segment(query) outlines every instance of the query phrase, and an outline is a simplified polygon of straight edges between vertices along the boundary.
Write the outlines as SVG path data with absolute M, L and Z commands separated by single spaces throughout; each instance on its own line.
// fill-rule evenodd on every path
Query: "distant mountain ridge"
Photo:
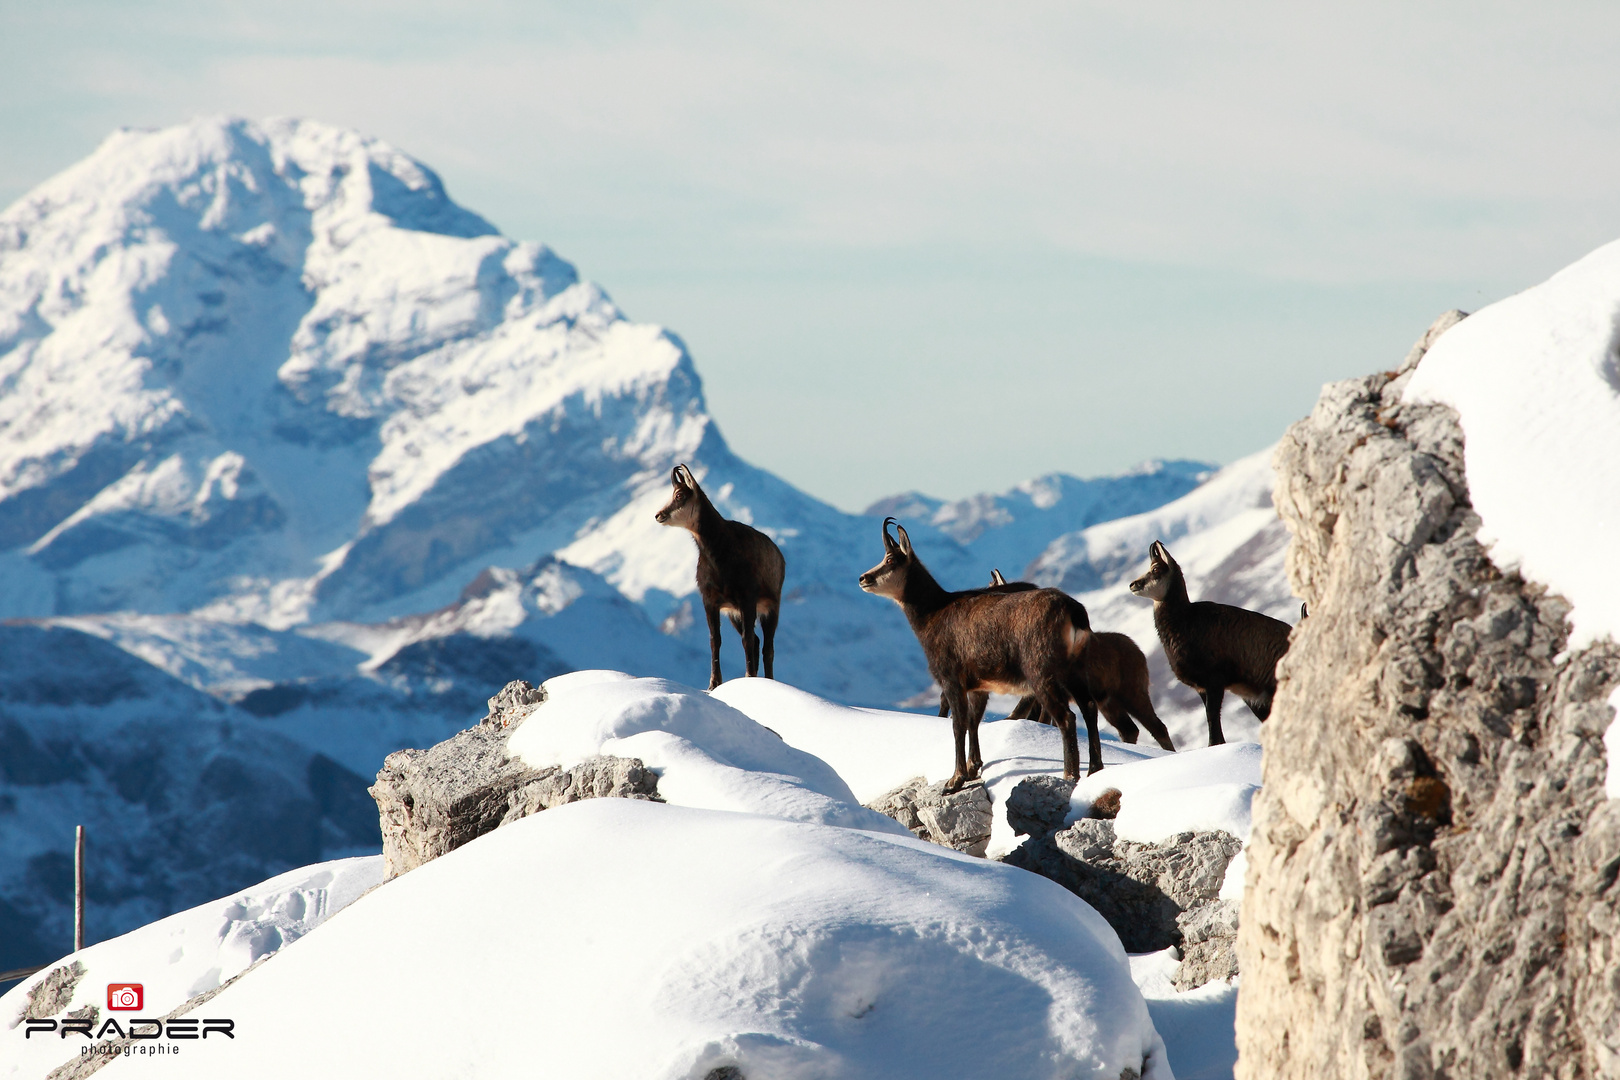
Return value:
M 734 455 L 708 412 L 697 367 L 677 336 L 625 318 L 605 293 L 545 246 L 511 241 L 453 202 L 430 169 L 380 141 L 313 121 L 212 119 L 152 132 L 125 131 L 0 214 L 0 611 L 16 662 L 0 671 L 0 734 L 24 756 L 0 762 L 0 937 L 55 941 L 67 924 L 58 871 L 75 819 L 98 823 L 91 869 L 106 897 L 98 937 L 316 859 L 369 848 L 356 829 L 366 781 L 391 749 L 434 743 L 478 716 L 484 699 L 508 680 L 606 666 L 696 683 L 707 677 L 707 636 L 696 598 L 691 538 L 652 521 L 676 462 L 689 462 L 722 512 L 772 534 L 789 559 L 776 669 L 783 680 L 849 704 L 888 705 L 915 695 L 930 682 L 919 648 L 899 612 L 858 590 L 855 577 L 882 555 L 876 519 L 838 511 Z M 1160 506 L 1199 488 L 1211 466 L 1159 461 L 1126 476 L 1085 480 L 1054 473 L 1004 493 L 945 503 L 918 496 L 893 504 L 932 570 L 952 588 L 981 585 L 994 565 L 1013 575 L 1038 562 L 1055 537 Z M 164 847 L 184 830 L 184 814 L 132 780 L 142 768 L 82 749 L 92 734 L 126 748 L 186 724 L 201 725 L 144 780 L 249 814 L 258 791 L 300 824 L 296 859 L 270 846 L 235 852 L 227 829 L 172 867 Z M 64 689 L 104 668 L 140 693 L 84 696 Z M 742 674 L 741 648 L 728 627 L 721 660 L 727 678 Z

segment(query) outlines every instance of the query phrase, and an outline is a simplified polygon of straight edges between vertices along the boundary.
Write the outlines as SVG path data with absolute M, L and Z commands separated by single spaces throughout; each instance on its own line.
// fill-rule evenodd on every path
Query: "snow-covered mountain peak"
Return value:
M 544 246 L 503 239 L 486 220 L 452 203 L 434 172 L 384 142 L 315 121 L 209 118 L 154 132 L 124 131 L 0 215 L 0 551 L 0 607 L 13 616 L 124 608 L 176 611 L 200 607 L 286 626 L 321 608 L 340 616 L 474 569 L 479 555 L 549 521 L 559 547 L 593 515 L 559 510 L 635 476 L 642 482 L 701 445 L 709 427 L 698 378 L 681 344 L 659 328 L 629 323 L 603 292 Z

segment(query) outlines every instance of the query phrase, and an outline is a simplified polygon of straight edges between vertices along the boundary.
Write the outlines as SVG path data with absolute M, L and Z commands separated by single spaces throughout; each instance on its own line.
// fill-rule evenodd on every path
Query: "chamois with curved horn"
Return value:
M 954 723 L 955 771 L 943 789 L 952 793 L 980 775 L 983 763 L 977 733 L 990 692 L 1034 694 L 1058 721 L 1063 741 L 1065 778 L 1079 779 L 1079 756 L 1074 720 L 1068 709 L 1068 698 L 1087 695 L 1073 671 L 1073 660 L 1085 646 L 1091 630 L 1083 605 L 1056 589 L 1014 590 L 976 589 L 958 592 L 945 591 L 916 556 L 904 527 L 887 517 L 881 530 L 886 553 L 882 561 L 859 577 L 862 590 L 890 598 L 902 608 L 925 654 L 931 674 L 941 687 Z M 1100 739 L 1094 722 L 1088 724 L 1089 772 L 1102 769 Z M 893 524 L 899 541 L 888 534 Z
M 775 543 L 765 534 L 744 523 L 724 518 L 709 500 L 687 465 L 676 465 L 672 474 L 672 494 L 668 503 L 654 515 L 659 524 L 687 529 L 694 537 L 698 550 L 696 581 L 707 619 L 711 649 L 710 691 L 721 684 L 720 651 L 720 615 L 725 614 L 743 639 L 747 677 L 758 675 L 762 653 L 764 678 L 773 678 L 774 634 L 779 615 L 781 591 L 785 573 L 785 558 Z M 763 635 L 763 648 L 754 628 L 757 616 Z
M 1077 661 L 1090 697 L 1076 702 L 1089 725 L 1095 723 L 1095 712 L 1098 708 L 1127 744 L 1136 744 L 1141 734 L 1134 720 L 1140 720 L 1161 748 L 1174 751 L 1175 747 L 1167 728 L 1157 716 L 1152 704 L 1147 661 L 1141 650 L 1129 636 L 1121 633 L 1092 630 L 1090 639 Z M 1024 696 L 1008 715 L 1008 719 L 1028 718 L 1037 722 L 1050 723 L 1035 696 Z M 1010 591 L 1027 591 L 1037 588 L 1030 582 L 1008 582 L 998 569 L 993 569 L 989 588 Z M 946 715 L 946 706 L 942 698 L 940 716 Z
M 1267 720 L 1276 688 L 1276 665 L 1288 649 L 1292 626 L 1255 611 L 1208 601 L 1190 602 L 1183 572 L 1161 541 L 1151 544 L 1149 573 L 1131 582 L 1131 592 L 1154 600 L 1154 622 L 1173 674 L 1198 693 L 1204 705 L 1211 746 L 1225 742 L 1220 719 L 1224 693 L 1229 689 L 1247 703 L 1260 722 Z

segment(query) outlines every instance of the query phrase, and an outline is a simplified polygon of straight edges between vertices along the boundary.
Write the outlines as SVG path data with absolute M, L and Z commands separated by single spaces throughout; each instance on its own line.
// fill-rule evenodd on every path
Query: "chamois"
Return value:
M 681 464 L 673 469 L 671 499 L 654 517 L 662 525 L 688 529 L 699 548 L 696 581 L 707 619 L 711 650 L 710 691 L 721 685 L 720 650 L 720 614 L 725 613 L 743 639 L 747 676 L 754 677 L 759 671 L 762 644 L 755 631 L 756 614 L 763 632 L 763 674 L 773 679 L 774 633 L 778 619 L 786 559 L 770 537 L 744 523 L 724 518 L 705 495 L 688 466 Z
M 1145 725 L 1160 747 L 1173 752 L 1175 748 L 1168 731 L 1153 709 L 1146 658 L 1133 640 L 1126 634 L 1093 630 L 1087 645 L 1077 661 L 1089 693 L 1089 698 L 1076 702 L 1089 723 L 1095 723 L 1095 712 L 1098 708 L 1127 744 L 1135 744 L 1141 735 L 1132 715 Z M 1008 719 L 1025 718 L 1050 724 L 1034 696 L 1024 696 L 1008 715 Z M 1023 592 L 1036 588 L 1032 583 L 1008 582 L 998 569 L 993 569 L 989 588 Z M 943 700 L 940 715 L 945 715 Z
M 1289 648 L 1290 625 L 1255 611 L 1207 601 L 1190 602 L 1183 573 L 1161 541 L 1150 544 L 1150 567 L 1147 574 L 1130 583 L 1131 592 L 1154 600 L 1154 622 L 1174 676 L 1197 692 L 1205 707 L 1210 746 L 1224 743 L 1220 717 L 1224 693 L 1229 689 L 1246 702 L 1260 722 L 1267 720 L 1276 688 L 1276 664 Z
M 1077 678 L 1072 664 L 1091 634 L 1084 606 L 1056 589 L 1014 590 L 977 589 L 958 592 L 945 591 L 916 556 L 905 529 L 887 517 L 881 527 L 886 556 L 858 579 L 863 591 L 890 598 L 902 608 L 925 654 L 930 672 L 942 689 L 953 720 L 955 771 L 943 788 L 952 793 L 979 776 L 983 764 L 977 731 L 990 693 L 1033 693 L 1058 721 L 1063 741 L 1065 778 L 1079 779 L 1079 756 L 1074 720 L 1067 707 L 1069 696 L 1087 696 L 1082 681 Z M 1102 769 L 1100 739 L 1094 722 L 1088 724 L 1089 772 Z M 896 527 L 898 542 L 888 534 L 891 523 Z

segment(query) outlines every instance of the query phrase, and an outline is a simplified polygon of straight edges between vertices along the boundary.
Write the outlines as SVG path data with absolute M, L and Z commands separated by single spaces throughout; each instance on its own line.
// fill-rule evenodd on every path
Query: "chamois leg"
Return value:
M 1136 744 L 1140 736 L 1140 731 L 1118 699 L 1112 696 L 1105 701 L 1097 703 L 1103 715 L 1118 732 L 1122 741 L 1128 744 Z
M 965 747 L 968 728 L 968 695 L 958 685 L 944 687 L 944 696 L 947 701 L 952 720 L 955 756 L 955 770 L 943 787 L 943 794 L 950 794 L 960 789 L 969 778 L 969 767 Z
M 769 607 L 763 612 L 760 619 L 763 636 L 762 648 L 763 672 L 765 678 L 774 679 L 773 667 L 774 655 L 774 634 L 778 620 L 779 609 L 775 607 Z
M 1269 716 L 1275 691 L 1272 689 L 1264 692 L 1253 700 L 1246 699 L 1246 703 L 1261 722 L 1265 722 Z
M 1161 748 L 1174 752 L 1175 747 L 1166 726 L 1157 716 L 1147 692 L 1129 688 L 1121 693 L 1126 708 L 1142 723 Z
M 756 613 L 752 606 L 745 610 L 741 611 L 738 628 L 742 637 L 745 654 L 745 674 L 750 678 L 758 676 L 760 653 L 760 641 L 756 631 Z
M 1006 719 L 1030 719 L 1041 723 L 1039 704 L 1034 695 L 1025 695 L 1019 699 L 1012 711 L 1007 715 Z
M 1209 746 L 1225 744 L 1220 718 L 1222 703 L 1225 692 L 1224 686 L 1199 691 L 1204 703 L 1209 735 Z
M 971 774 L 968 779 L 979 779 L 983 763 L 978 737 L 979 727 L 987 705 L 989 696 L 987 692 L 975 692 L 968 696 L 969 717 L 968 738 L 968 760 Z
M 1088 732 L 1088 776 L 1103 769 L 1097 703 L 1089 696 L 1089 687 L 1082 681 L 1078 681 L 1068 687 L 1071 697 L 1077 690 L 1087 692 L 1084 697 L 1075 697 Z M 1069 732 L 1068 741 L 1076 743 L 1075 749 L 1076 759 L 1078 755 L 1077 741 L 1075 738 L 1072 717 L 1069 722 Z M 1064 717 L 1070 716 L 1065 704 Z
M 1069 707 L 1068 694 L 1049 689 L 1040 695 L 1044 714 L 1055 720 L 1055 725 L 1059 728 L 1063 749 L 1065 779 L 1079 779 L 1079 755 L 1075 722 Z M 1100 755 L 1100 745 L 1097 741 L 1094 713 L 1088 721 L 1088 742 L 1092 743 L 1092 766 L 1089 771 L 1094 772 L 1101 768 Z M 1089 696 L 1080 699 L 1089 702 Z
M 711 677 L 708 689 L 712 691 L 720 685 L 722 681 L 720 662 L 720 608 L 705 599 L 704 608 L 709 631 L 711 651 Z

